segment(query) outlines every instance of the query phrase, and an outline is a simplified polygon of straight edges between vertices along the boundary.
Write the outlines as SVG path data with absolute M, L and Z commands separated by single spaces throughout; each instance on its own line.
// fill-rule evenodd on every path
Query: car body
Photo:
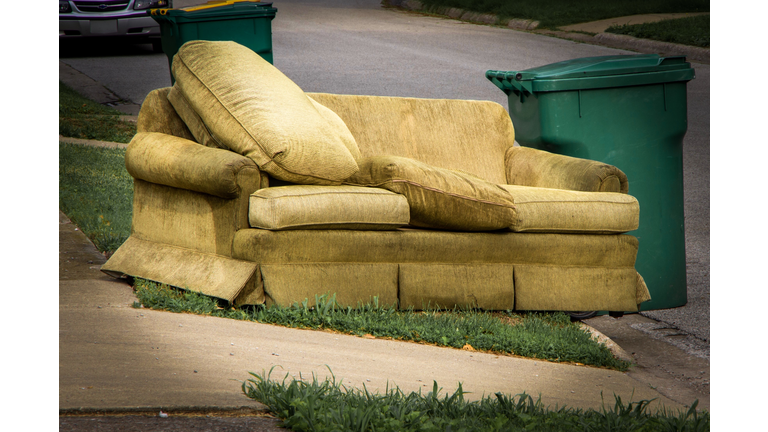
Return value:
M 60 0 L 59 27 L 59 40 L 95 37 L 120 37 L 129 38 L 139 41 L 151 40 L 159 48 L 160 29 L 158 23 L 149 16 L 148 10 L 152 8 L 172 8 L 172 0 Z

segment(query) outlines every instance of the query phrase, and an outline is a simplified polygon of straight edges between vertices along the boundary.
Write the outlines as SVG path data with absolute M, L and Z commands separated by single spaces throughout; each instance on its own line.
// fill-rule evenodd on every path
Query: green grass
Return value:
M 124 149 L 110 149 L 59 143 L 59 207 L 93 242 L 101 252 L 115 251 L 129 237 L 132 213 L 133 182 L 124 165 Z
M 507 0 L 421 0 L 425 6 L 436 6 L 453 7 L 476 12 L 497 14 L 501 19 L 518 18 L 536 20 L 540 22 L 540 28 L 554 28 L 566 25 L 631 15 L 653 13 L 672 13 L 709 12 L 709 2 L 704 0 L 679 0 L 675 1 L 657 0 L 636 1 L 630 0 L 548 0 L 527 1 Z
M 59 81 L 59 134 L 63 136 L 84 139 L 89 139 L 122 143 L 128 143 L 136 133 L 136 125 L 132 122 L 121 121 L 118 116 L 123 115 L 123 113 L 112 108 L 99 104 L 84 97 L 71 88 Z
M 333 296 L 319 296 L 316 300 L 317 307 L 308 307 L 306 302 L 289 307 L 272 306 L 235 309 L 219 303 L 214 299 L 192 292 L 180 290 L 138 278 L 135 283 L 135 291 L 141 305 L 151 309 L 209 315 L 303 329 L 328 330 L 358 336 L 371 335 L 375 337 L 430 344 L 440 346 L 516 355 L 556 362 L 572 362 L 626 371 L 630 363 L 616 359 L 608 349 L 594 340 L 565 313 L 529 313 L 525 314 L 495 313 L 474 310 L 458 311 L 446 311 L 434 310 L 421 312 L 401 311 L 374 303 L 356 308 L 340 307 Z
M 320 381 L 313 374 L 312 381 L 285 377 L 280 383 L 271 379 L 272 369 L 269 373 L 251 374 L 252 378 L 242 384 L 242 390 L 247 397 L 262 402 L 283 421 L 284 426 L 294 431 L 484 431 L 616 431 L 710 431 L 710 417 L 708 412 L 696 413 L 697 400 L 687 411 L 674 412 L 664 409 L 651 413 L 648 400 L 625 403 L 616 395 L 613 406 L 587 410 L 562 407 L 551 410 L 525 393 L 512 397 L 499 393 L 487 396 L 478 401 L 469 401 L 464 398 L 465 392 L 460 383 L 455 394 L 441 396 L 438 384 L 434 381 L 432 391 L 423 396 L 420 392 L 406 394 L 398 388 L 387 389 L 384 394 L 372 393 L 365 389 L 348 389 L 333 377 Z
M 710 19 L 709 15 L 697 16 L 677 19 L 665 20 L 659 22 L 630 25 L 614 26 L 607 29 L 606 32 L 628 35 L 635 37 L 707 48 L 710 43 Z

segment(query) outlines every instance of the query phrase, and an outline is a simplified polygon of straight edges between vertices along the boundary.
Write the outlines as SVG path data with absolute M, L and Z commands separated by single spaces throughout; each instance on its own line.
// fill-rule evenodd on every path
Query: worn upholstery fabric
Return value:
M 639 204 L 636 198 L 626 194 L 605 192 L 587 192 L 512 185 L 501 185 L 501 187 L 510 192 L 516 209 L 517 221 L 510 228 L 516 232 L 561 232 L 584 233 L 602 233 L 607 234 L 628 232 L 637 229 L 639 224 Z
M 628 192 L 628 178 L 619 168 L 600 162 L 561 155 L 526 147 L 510 147 L 506 152 L 505 158 L 506 172 L 506 184 L 515 185 L 597 192 Z
M 297 185 L 265 188 L 254 192 L 250 198 L 249 220 L 251 227 L 273 230 L 290 229 L 349 229 L 372 230 L 392 230 L 409 223 L 409 208 L 405 196 L 382 189 L 353 186 L 333 186 Z
M 357 142 L 363 157 L 387 155 L 411 158 L 432 166 L 462 171 L 496 184 L 507 183 L 504 161 L 505 151 L 514 144 L 514 129 L 508 113 L 500 104 L 488 101 L 455 100 L 307 93 L 310 97 L 335 112 L 344 121 Z
M 643 277 L 637 272 L 636 293 L 636 303 L 639 305 L 644 302 L 651 300 L 651 296 Z
M 188 127 L 196 142 L 205 146 L 215 148 L 228 149 L 225 145 L 220 142 L 210 131 L 199 116 L 190 105 L 182 93 L 178 90 L 178 86 L 174 85 L 168 93 L 167 98 L 174 108 L 180 117 Z
M 127 148 L 125 157 L 126 169 L 132 177 L 159 184 L 201 192 L 223 198 L 236 198 L 240 192 L 237 178 L 242 174 L 259 178 L 261 174 L 257 166 L 252 160 L 227 150 L 209 148 L 188 140 L 165 134 L 150 132 L 136 134 Z
M 230 256 L 233 238 L 237 231 L 248 227 L 248 195 L 234 199 L 226 199 L 185 189 L 176 188 L 134 179 L 134 196 L 131 235 L 141 239 L 191 249 L 210 254 Z M 255 178 L 245 178 L 246 182 L 255 181 Z
M 141 106 L 137 121 L 137 132 L 157 132 L 184 138 L 190 140 L 195 140 L 193 136 L 183 120 L 177 113 L 172 105 L 168 101 L 167 96 L 170 90 L 170 87 L 152 90 L 146 97 Z
M 410 224 L 414 226 L 451 230 L 484 231 L 508 228 L 516 222 L 516 213 L 512 197 L 504 188 L 466 173 L 435 167 L 412 159 L 394 156 L 376 156 L 363 159 L 360 163 L 360 171 L 349 179 L 349 183 L 383 188 L 403 195 L 407 198 L 411 213 Z
M 513 310 L 515 302 L 513 272 L 514 266 L 510 264 L 440 264 L 410 263 L 400 265 L 399 282 L 400 308 L 420 310 L 438 307 L 442 309 L 465 308 L 478 308 L 486 310 Z
M 587 267 L 520 265 L 515 267 L 515 310 L 564 310 L 569 311 L 596 310 L 637 311 L 637 273 L 633 267 L 596 269 Z M 608 309 L 599 308 L 598 304 L 607 305 Z
M 336 301 L 343 307 L 357 307 L 377 301 L 381 307 L 397 306 L 398 300 L 398 265 L 389 263 L 324 263 L 320 264 L 310 263 L 285 263 L 283 264 L 266 264 L 261 266 L 261 270 L 266 303 L 287 306 L 307 300 L 309 306 L 315 305 L 315 295 L 335 295 Z
M 248 288 L 258 275 L 256 263 L 231 259 L 220 255 L 203 253 L 194 249 L 182 248 L 140 239 L 136 236 L 131 236 L 115 253 L 102 268 L 104 272 L 117 276 L 125 274 L 163 283 L 201 293 L 231 302 L 242 292 L 246 290 L 251 293 L 250 301 L 255 304 L 264 303 L 263 289 L 261 292 Z
M 339 295 L 358 293 L 373 283 L 366 280 L 369 270 L 361 264 L 397 264 L 399 269 L 398 284 L 400 307 L 419 309 L 429 303 L 461 306 L 473 304 L 489 309 L 508 309 L 514 297 L 514 309 L 547 310 L 592 310 L 637 311 L 637 300 L 648 293 L 634 269 L 638 240 L 628 235 L 517 233 L 506 231 L 475 233 L 412 229 L 392 231 L 317 230 L 274 231 L 249 229 L 237 231 L 233 244 L 233 258 L 261 263 L 262 268 L 273 268 L 271 290 L 282 292 L 279 303 L 285 305 L 331 291 Z M 328 276 L 333 273 L 334 286 L 323 285 L 321 290 L 309 287 Z M 297 295 L 292 292 L 294 286 L 304 287 Z
M 235 234 L 231 252 L 234 258 L 266 264 L 289 263 L 349 263 L 353 262 L 442 263 L 489 263 L 532 264 L 589 267 L 621 267 L 634 268 L 638 244 L 636 237 L 622 234 L 614 235 L 527 233 L 516 233 L 509 231 L 479 232 L 459 232 L 409 228 L 403 228 L 393 231 L 323 230 L 294 230 L 274 231 L 255 229 L 240 230 Z
M 344 143 L 354 139 L 348 129 L 339 127 L 340 123 L 329 123 L 299 87 L 273 66 L 251 50 L 234 42 L 193 40 L 184 44 L 173 58 L 172 71 L 180 91 L 218 141 L 235 152 L 250 157 L 263 170 L 278 179 L 303 184 L 337 184 L 357 171 L 357 164 Z

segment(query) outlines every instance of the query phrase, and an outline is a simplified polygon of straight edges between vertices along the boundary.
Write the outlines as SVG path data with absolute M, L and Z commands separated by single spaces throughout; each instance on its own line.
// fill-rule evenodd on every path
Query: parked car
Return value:
M 60 0 L 59 19 L 59 34 L 60 40 L 65 39 L 113 37 L 121 37 L 138 42 L 144 43 L 151 42 L 156 52 L 161 52 L 160 35 L 160 29 L 158 23 L 149 16 L 147 11 L 152 8 L 172 8 L 172 0 Z

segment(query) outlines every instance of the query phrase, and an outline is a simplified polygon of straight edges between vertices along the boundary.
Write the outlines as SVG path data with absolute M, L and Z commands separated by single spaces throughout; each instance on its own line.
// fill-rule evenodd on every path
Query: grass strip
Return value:
M 132 214 L 133 182 L 126 170 L 124 161 L 125 149 L 101 148 L 72 144 L 59 143 L 59 207 L 86 235 L 101 252 L 113 252 L 130 236 Z
M 248 397 L 264 404 L 283 421 L 284 426 L 294 431 L 484 431 L 638 431 L 707 431 L 711 428 L 709 412 L 696 413 L 697 400 L 687 411 L 672 412 L 664 408 L 653 413 L 648 412 L 651 400 L 624 403 L 619 396 L 614 396 L 615 401 L 612 407 L 586 410 L 563 407 L 552 409 L 543 406 L 540 398 L 536 401 L 529 395 L 523 393 L 513 397 L 500 393 L 483 397 L 480 401 L 468 401 L 464 398 L 465 392 L 460 383 L 455 394 L 440 396 L 441 390 L 434 381 L 432 391 L 424 395 L 414 392 L 406 394 L 398 388 L 387 389 L 384 394 L 372 393 L 365 389 L 348 389 L 332 375 L 320 382 L 313 373 L 312 380 L 294 379 L 286 375 L 281 382 L 271 380 L 273 369 L 263 374 L 249 373 L 253 377 L 242 384 L 242 391 Z
M 709 2 L 704 0 L 680 0 L 676 1 L 656 0 L 637 1 L 631 0 L 541 0 L 525 2 L 514 0 L 419 0 L 427 7 L 441 7 L 458 8 L 468 11 L 496 14 L 501 19 L 519 18 L 540 21 L 540 28 L 553 28 L 566 25 L 639 14 L 660 13 L 676 13 L 709 12 Z
M 66 137 L 124 143 L 128 143 L 136 133 L 136 124 L 132 122 L 121 121 L 119 117 L 123 113 L 110 107 L 99 104 L 84 97 L 77 92 L 60 81 L 59 86 L 59 134 Z
M 607 29 L 606 32 L 631 36 L 641 38 L 687 45 L 708 48 L 710 44 L 710 15 L 695 16 L 677 19 L 664 20 L 659 22 L 630 25 L 613 26 Z
M 623 371 L 627 370 L 631 363 L 615 358 L 606 346 L 596 341 L 564 313 L 534 313 L 518 314 L 510 312 L 497 313 L 475 310 L 432 310 L 420 312 L 400 311 L 391 307 L 382 307 L 376 302 L 355 308 L 339 306 L 334 295 L 316 296 L 316 307 L 309 307 L 306 300 L 290 307 L 264 306 L 237 309 L 221 305 L 210 297 L 137 278 L 134 288 L 140 303 L 134 306 L 174 312 L 184 312 L 271 324 L 294 328 L 335 331 L 346 334 L 417 342 L 452 348 L 510 354 L 556 362 L 568 362 L 608 368 Z

